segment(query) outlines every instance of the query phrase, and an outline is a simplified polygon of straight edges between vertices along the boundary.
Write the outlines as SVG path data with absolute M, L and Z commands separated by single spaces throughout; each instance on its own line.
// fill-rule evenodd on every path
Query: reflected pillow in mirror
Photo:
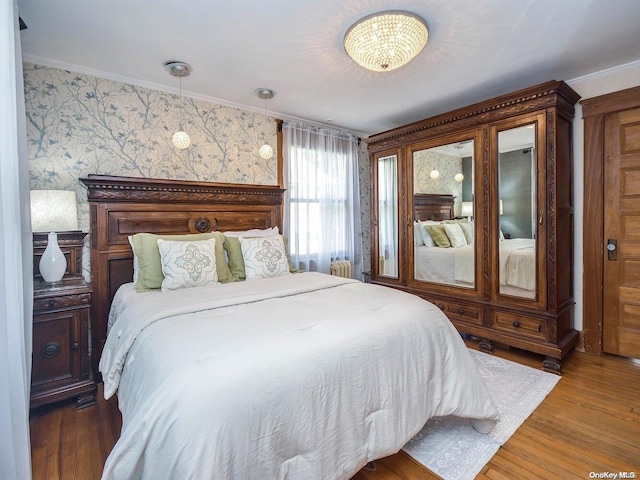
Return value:
M 424 242 L 423 237 L 420 231 L 420 223 L 417 221 L 415 221 L 413 226 L 414 240 L 414 244 L 415 246 L 419 246 L 424 245 Z
M 434 225 L 425 225 L 424 227 L 428 232 L 435 243 L 438 247 L 447 248 L 451 247 L 451 243 L 446 233 L 445 229 L 445 225 L 438 224 Z
M 445 232 L 450 242 L 451 246 L 455 248 L 459 248 L 467 245 L 467 241 L 460 224 L 456 223 L 446 224 L 444 226 Z
M 423 244 L 428 247 L 435 247 L 436 245 L 430 234 L 426 228 L 427 225 L 438 225 L 441 223 L 437 222 L 428 220 L 426 221 L 419 221 L 420 226 L 419 231 L 422 237 Z
M 473 222 L 468 222 L 464 223 L 459 224 L 464 234 L 467 244 L 472 245 L 473 245 L 474 237 L 474 226 Z

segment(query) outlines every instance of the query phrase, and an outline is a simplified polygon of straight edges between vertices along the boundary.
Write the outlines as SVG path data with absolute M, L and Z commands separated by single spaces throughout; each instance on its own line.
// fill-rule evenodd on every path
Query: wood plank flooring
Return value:
M 627 359 L 608 355 L 595 356 L 574 351 L 563 364 L 563 377 L 554 390 L 486 465 L 477 478 L 482 480 L 529 479 L 590 479 L 590 472 L 633 472 L 638 479 L 640 475 L 640 366 Z M 51 408 L 46 407 L 33 412 L 30 420 L 33 480 L 86 480 L 99 479 L 106 458 L 119 435 L 121 427 L 121 418 L 115 399 L 104 401 L 100 384 L 97 405 L 80 410 L 75 410 L 75 402 L 70 402 Z M 376 461 L 376 471 L 361 470 L 352 480 L 427 480 L 440 478 L 406 455 L 401 453 Z M 497 347 L 494 354 L 538 369 L 543 357 L 518 350 Z M 476 348 L 475 342 L 469 342 L 469 347 Z

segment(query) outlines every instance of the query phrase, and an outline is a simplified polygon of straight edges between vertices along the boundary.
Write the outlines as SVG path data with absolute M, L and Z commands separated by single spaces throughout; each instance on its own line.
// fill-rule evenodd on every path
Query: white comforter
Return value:
M 306 273 L 268 279 L 143 295 L 122 311 L 111 329 L 100 364 L 107 399 L 117 391 L 123 418 L 123 432 L 105 464 L 103 479 L 320 479 L 349 478 L 369 461 L 397 452 L 433 416 L 450 415 L 494 421 L 499 416 L 460 336 L 439 309 L 417 297 L 395 290 L 322 274 Z

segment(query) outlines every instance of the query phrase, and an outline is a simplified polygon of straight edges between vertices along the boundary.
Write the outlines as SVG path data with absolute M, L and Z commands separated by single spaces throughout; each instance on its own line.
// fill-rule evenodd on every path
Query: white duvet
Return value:
M 490 428 L 499 416 L 461 338 L 446 317 L 432 304 L 397 290 L 321 274 L 305 273 L 275 278 L 165 292 L 155 295 L 141 295 L 124 308 L 111 328 L 100 363 L 106 398 L 117 392 L 124 423 L 120 437 L 105 464 L 103 479 L 348 479 L 369 461 L 397 452 L 433 416 L 450 415 L 489 420 L 477 423 Z

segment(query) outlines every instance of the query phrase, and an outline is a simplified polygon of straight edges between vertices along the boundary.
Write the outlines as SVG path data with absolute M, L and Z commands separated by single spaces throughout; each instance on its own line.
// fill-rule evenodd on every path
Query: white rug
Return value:
M 469 420 L 455 417 L 441 417 L 431 419 L 419 433 L 402 449 L 419 462 L 446 480 L 472 480 L 497 451 L 537 407 L 552 390 L 560 379 L 557 375 L 538 370 L 470 349 L 481 376 L 485 381 L 491 396 L 500 413 L 500 421 L 489 434 L 479 434 L 471 425 Z

